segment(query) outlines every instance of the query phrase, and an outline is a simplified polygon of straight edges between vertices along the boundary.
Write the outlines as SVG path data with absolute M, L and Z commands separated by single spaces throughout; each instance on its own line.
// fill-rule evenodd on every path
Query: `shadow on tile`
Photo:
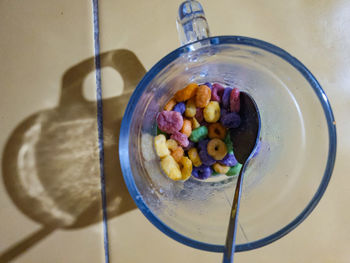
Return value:
M 102 220 L 100 174 L 97 125 L 96 118 L 97 114 L 96 102 L 86 100 L 82 93 L 83 82 L 87 75 L 94 70 L 94 58 L 92 57 L 72 67 L 65 72 L 62 79 L 62 91 L 59 103 L 56 108 L 41 111 L 24 120 L 13 132 L 7 142 L 2 158 L 3 180 L 8 194 L 18 209 L 33 220 L 41 224 L 42 228 L 0 253 L 0 262 L 6 262 L 16 257 L 57 229 L 75 229 L 87 226 Z M 129 195 L 123 180 L 118 155 L 118 136 L 123 113 L 132 92 L 146 71 L 134 53 L 125 49 L 109 51 L 100 55 L 101 67 L 110 67 L 118 71 L 124 82 L 124 92 L 119 96 L 103 100 L 105 174 L 108 218 L 111 218 L 137 208 Z

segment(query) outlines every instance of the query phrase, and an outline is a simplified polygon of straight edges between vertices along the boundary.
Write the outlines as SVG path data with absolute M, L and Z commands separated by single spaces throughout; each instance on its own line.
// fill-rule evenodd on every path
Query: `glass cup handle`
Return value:
M 181 46 L 198 40 L 204 39 L 209 37 L 210 35 L 209 29 L 207 21 L 205 17 L 204 11 L 201 5 L 198 1 L 192 0 L 188 0 L 184 2 L 179 6 L 177 21 L 177 29 Z

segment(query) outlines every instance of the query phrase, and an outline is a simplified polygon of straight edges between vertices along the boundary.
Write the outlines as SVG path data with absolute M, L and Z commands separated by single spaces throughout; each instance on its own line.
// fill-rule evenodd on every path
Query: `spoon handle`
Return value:
M 223 263 L 229 263 L 233 262 L 234 255 L 235 249 L 235 244 L 236 234 L 238 215 L 240 203 L 242 188 L 243 176 L 245 168 L 246 162 L 241 169 L 237 181 L 234 198 L 232 205 L 230 216 L 229 224 L 226 239 L 224 254 L 223 259 Z

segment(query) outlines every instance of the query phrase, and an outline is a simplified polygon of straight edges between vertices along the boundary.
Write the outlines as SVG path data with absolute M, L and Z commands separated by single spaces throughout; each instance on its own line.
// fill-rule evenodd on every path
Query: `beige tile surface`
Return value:
M 15 262 L 104 262 L 104 256 L 102 226 L 100 215 L 101 206 L 96 121 L 96 102 L 89 102 L 81 98 L 83 86 L 94 95 L 96 79 L 88 78 L 84 81 L 83 67 L 94 71 L 93 63 L 79 65 L 83 60 L 93 57 L 92 9 L 90 1 L 61 1 L 56 3 L 38 0 L 34 1 L 15 1 L 0 1 L 0 85 L 1 93 L 0 114 L 1 126 L 0 141 L 1 163 L 0 200 L 0 262 L 6 262 L 13 257 Z
M 100 211 L 101 207 L 97 142 L 94 67 L 93 60 L 92 1 L 68 1 L 50 2 L 39 0 L 31 1 L 0 1 L 0 121 L 1 176 L 0 189 L 0 256 L 17 256 L 14 262 L 104 262 L 103 237 Z M 330 99 L 337 123 L 338 141 L 337 161 L 332 179 L 324 197 L 311 215 L 295 230 L 280 240 L 264 248 L 237 254 L 236 262 L 302 263 L 306 262 L 343 263 L 350 261 L 348 249 L 350 233 L 348 203 L 350 192 L 348 173 L 350 150 L 348 111 L 350 113 L 350 31 L 350 2 L 345 0 L 322 1 L 254 1 L 202 0 L 212 35 L 243 35 L 258 38 L 280 46 L 301 60 L 317 77 Z M 169 238 L 156 229 L 135 207 L 124 185 L 116 153 L 118 132 L 125 105 L 133 89 L 146 71 L 161 58 L 178 46 L 175 18 L 180 1 L 147 1 L 105 0 L 100 2 L 101 59 L 104 112 L 106 182 L 109 218 L 110 261 L 114 263 L 147 262 L 221 262 L 221 255 L 192 249 Z

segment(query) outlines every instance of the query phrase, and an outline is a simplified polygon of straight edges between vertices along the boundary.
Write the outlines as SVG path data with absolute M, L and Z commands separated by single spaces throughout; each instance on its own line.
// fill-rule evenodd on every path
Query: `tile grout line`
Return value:
M 93 16 L 94 43 L 95 66 L 96 72 L 96 89 L 97 111 L 97 122 L 98 132 L 99 154 L 100 173 L 101 187 L 102 208 L 103 216 L 103 223 L 104 245 L 105 259 L 105 263 L 109 263 L 109 252 L 108 229 L 107 221 L 106 198 L 105 184 L 104 167 L 104 151 L 103 128 L 103 114 L 102 93 L 101 76 L 100 53 L 99 27 L 99 19 L 98 4 L 98 0 L 92 0 Z

